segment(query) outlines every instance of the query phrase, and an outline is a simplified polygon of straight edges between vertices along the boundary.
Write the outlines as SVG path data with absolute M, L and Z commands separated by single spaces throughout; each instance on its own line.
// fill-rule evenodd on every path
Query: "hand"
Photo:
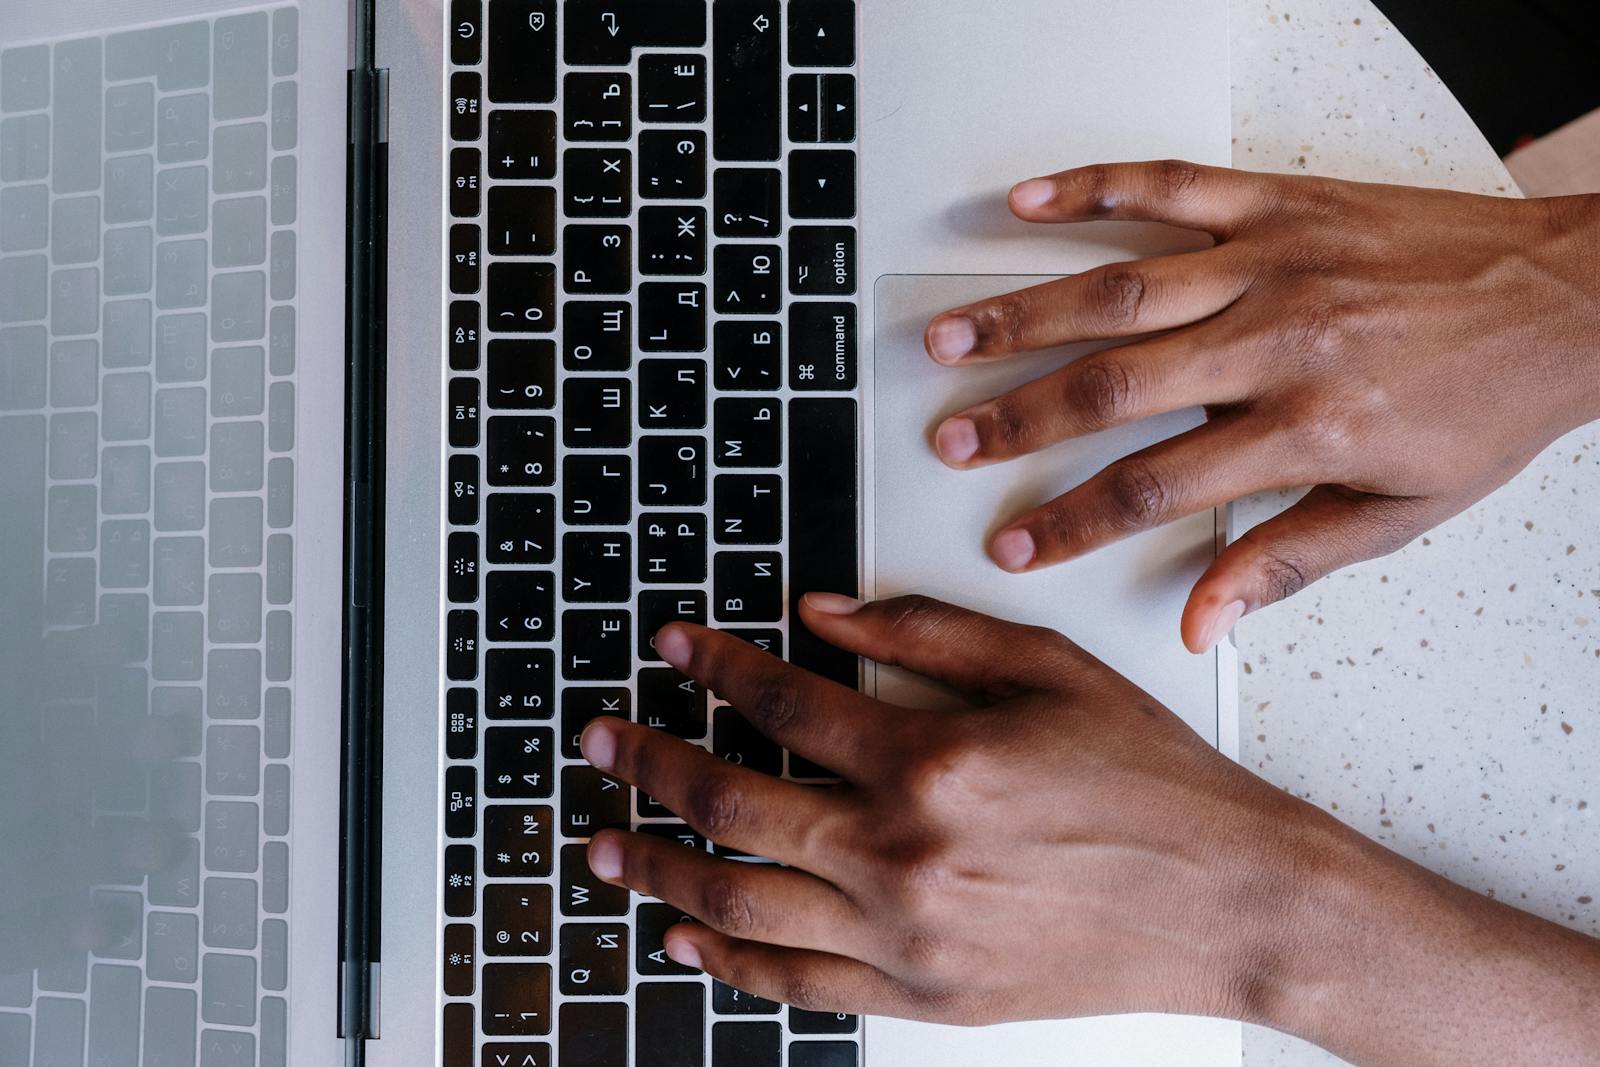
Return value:
M 598 878 L 664 900 L 697 920 L 666 932 L 667 954 L 745 991 L 815 1011 L 883 1014 L 964 1025 L 1152 1010 L 1245 1019 L 1301 1034 L 1358 1063 L 1414 1066 L 1589 1063 L 1600 1044 L 1600 944 L 1459 888 L 1362 839 L 1323 812 L 1279 792 L 1219 755 L 1166 709 L 1063 637 L 914 597 L 863 606 L 832 594 L 802 599 L 802 622 L 836 646 L 940 680 L 968 698 L 969 711 L 930 713 L 888 705 L 798 670 L 728 635 L 678 623 L 659 633 L 655 648 L 671 664 L 733 703 L 770 739 L 841 774 L 840 785 L 812 787 L 761 775 L 649 727 L 606 718 L 591 723 L 580 740 L 587 760 L 654 797 L 709 840 L 787 865 L 728 860 L 657 837 L 607 830 L 594 835 L 587 857 Z
M 1211 648 L 1244 614 L 1286 597 L 1338 568 L 1394 551 L 1507 482 L 1558 436 L 1600 415 L 1600 196 L 1526 201 L 1308 178 L 1253 174 L 1170 162 L 1091 167 L 1024 182 L 1011 192 L 1011 210 L 1028 221 L 1149 220 L 1207 232 L 1218 244 L 1207 251 L 1103 268 L 945 313 L 929 324 L 926 340 L 931 357 L 950 366 L 1081 341 L 1155 336 L 1097 353 L 944 422 L 935 437 L 942 460 L 959 469 L 998 463 L 1074 437 L 1174 410 L 1203 405 L 1208 424 L 1114 464 L 1075 490 L 1010 522 L 991 542 L 990 555 L 1007 571 L 1020 572 L 1065 561 L 1133 533 L 1264 490 L 1316 486 L 1297 507 L 1247 533 L 1221 555 L 1197 584 L 1183 616 L 1183 639 L 1196 652 Z

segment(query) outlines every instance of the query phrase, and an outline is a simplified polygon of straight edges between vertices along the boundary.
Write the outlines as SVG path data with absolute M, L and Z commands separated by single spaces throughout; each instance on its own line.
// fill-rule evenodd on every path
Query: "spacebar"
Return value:
M 799 622 L 797 599 L 807 592 L 830 592 L 855 597 L 860 595 L 857 402 L 853 399 L 809 398 L 789 402 L 789 583 L 791 602 L 790 660 L 797 665 L 851 687 L 858 686 L 858 658 L 816 638 Z

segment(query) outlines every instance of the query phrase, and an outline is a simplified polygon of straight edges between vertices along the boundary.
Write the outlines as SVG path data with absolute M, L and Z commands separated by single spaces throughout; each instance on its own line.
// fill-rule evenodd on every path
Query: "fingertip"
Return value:
M 1052 201 L 1055 195 L 1055 184 L 1048 179 L 1034 178 L 1020 183 L 1013 187 L 1009 196 L 1010 204 L 1014 213 L 1021 217 L 1025 218 L 1036 213 Z
M 1004 531 L 995 537 L 990 546 L 990 555 L 994 562 L 1003 569 L 1011 573 L 1021 573 L 1030 567 L 1037 555 L 1037 547 L 1033 537 L 1029 531 L 1019 528 Z
M 969 463 L 979 452 L 980 441 L 975 422 L 970 418 L 958 416 L 946 420 L 940 425 L 935 434 L 935 448 L 942 462 L 949 466 L 959 468 Z
M 615 728 L 610 722 L 598 719 L 593 721 L 585 728 L 580 737 L 580 750 L 584 758 L 597 769 L 608 773 L 614 767 L 617 747 L 617 737 Z
M 685 924 L 680 924 L 668 930 L 663 939 L 664 950 L 670 959 L 682 966 L 697 970 L 703 969 L 703 959 L 698 947 L 687 932 Z
M 948 314 L 934 319 L 927 328 L 925 335 L 925 347 L 931 358 L 944 365 L 954 364 L 971 352 L 977 345 L 977 329 L 972 320 L 964 316 Z
M 693 654 L 693 642 L 686 628 L 677 624 L 668 624 L 657 633 L 654 644 L 656 653 L 667 663 L 681 672 L 687 673 Z
M 587 859 L 591 870 L 597 878 L 609 883 L 615 883 L 621 879 L 623 871 L 623 851 L 619 834 L 601 831 L 593 837 L 587 851 Z
M 839 594 L 823 592 L 812 592 L 804 595 L 801 599 L 802 607 L 816 614 L 829 617 L 847 617 L 857 614 L 866 604 L 861 600 Z

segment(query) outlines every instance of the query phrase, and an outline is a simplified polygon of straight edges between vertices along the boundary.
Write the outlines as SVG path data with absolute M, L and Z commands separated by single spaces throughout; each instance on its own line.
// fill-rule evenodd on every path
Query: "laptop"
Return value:
M 806 781 L 817 771 L 740 730 L 736 714 L 656 660 L 649 637 L 669 619 L 701 620 L 890 700 L 938 702 L 917 679 L 842 658 L 795 622 L 793 599 L 814 588 L 877 597 L 918 590 L 1065 631 L 1163 700 L 1226 752 L 1235 731 L 1230 650 L 1191 658 L 1175 636 L 1182 598 L 1226 532 L 1222 515 L 1199 515 L 1041 576 L 1002 576 L 981 553 L 996 520 L 1199 418 L 1177 414 L 976 474 L 945 471 L 927 445 L 938 418 L 1074 356 L 1064 351 L 954 372 L 922 355 L 921 328 L 941 309 L 1108 261 L 1193 246 L 1191 236 L 1139 226 L 1025 227 L 1004 212 L 1012 181 L 1102 159 L 1229 160 L 1227 24 L 1224 0 L 1011 0 L 450 0 L 446 3 L 0 0 L 0 1064 L 157 1067 L 350 1064 L 549 1067 L 888 1067 L 967 1064 L 1238 1064 L 1238 1024 L 1151 1016 L 965 1030 L 791 1010 L 677 968 L 660 949 L 673 910 L 595 882 L 582 857 L 594 827 L 632 825 L 704 848 L 667 810 L 582 763 L 575 738 L 600 713 L 661 722 L 715 752 Z

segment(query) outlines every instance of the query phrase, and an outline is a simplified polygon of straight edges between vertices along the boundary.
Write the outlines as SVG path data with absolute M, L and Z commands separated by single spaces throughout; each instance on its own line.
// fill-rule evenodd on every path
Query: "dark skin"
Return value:
M 722 633 L 676 624 L 658 634 L 656 650 L 784 746 L 839 773 L 841 784 L 817 788 L 765 777 L 639 724 L 597 719 L 581 738 L 586 759 L 658 799 L 704 836 L 784 865 L 733 862 L 643 835 L 604 830 L 589 845 L 598 877 L 669 902 L 700 921 L 668 931 L 668 954 L 744 990 L 815 1010 L 886 1014 L 965 1025 L 1153 1010 L 1244 1019 L 1299 1034 L 1358 1064 L 1403 1066 L 1595 1063 L 1600 1043 L 1600 943 L 1469 892 L 1389 852 L 1226 760 L 1153 699 L 1061 636 L 916 598 L 869 604 L 811 593 L 793 621 L 845 650 L 934 678 L 967 698 L 968 711 L 935 713 L 895 707 L 799 671 Z M 1528 202 L 1225 171 L 1168 163 L 1085 168 L 1013 189 L 1012 209 L 1031 221 L 1154 220 L 1209 232 L 1217 244 L 1207 251 L 1100 270 L 940 315 L 927 330 L 929 354 L 949 366 L 1087 339 L 1126 342 L 945 421 L 935 438 L 945 462 L 963 468 L 1004 461 L 1069 438 L 1183 407 L 1204 406 L 1207 425 L 1120 462 L 1060 499 L 1010 521 L 990 544 L 1005 569 L 1026 572 L 1261 489 L 1315 487 L 1300 504 L 1229 545 L 1194 588 L 1181 627 L 1191 650 L 1209 650 L 1242 617 L 1343 566 L 1393 550 L 1502 485 L 1559 435 L 1600 415 L 1600 197 Z

